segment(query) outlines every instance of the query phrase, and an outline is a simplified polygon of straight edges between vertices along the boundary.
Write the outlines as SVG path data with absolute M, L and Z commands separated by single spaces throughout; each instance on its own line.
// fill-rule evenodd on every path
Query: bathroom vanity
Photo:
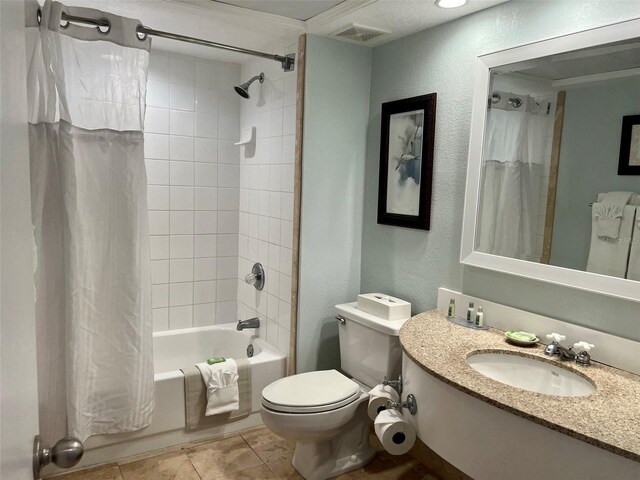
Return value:
M 505 341 L 504 332 L 492 328 L 486 331 L 472 330 L 450 323 L 442 312 L 434 310 L 414 316 L 403 326 L 400 336 L 403 352 L 404 393 L 414 393 L 418 402 L 418 413 L 411 418 L 420 439 L 438 454 L 474 479 L 516 478 L 541 479 L 557 478 L 570 479 L 640 479 L 640 376 L 598 363 L 583 367 L 546 356 L 542 345 L 526 348 L 511 345 Z M 483 353 L 492 353 L 525 357 L 551 365 L 549 382 L 554 383 L 554 369 L 569 370 L 595 387 L 595 392 L 586 396 L 563 396 L 538 393 L 511 386 L 484 376 L 469 365 L 468 358 Z

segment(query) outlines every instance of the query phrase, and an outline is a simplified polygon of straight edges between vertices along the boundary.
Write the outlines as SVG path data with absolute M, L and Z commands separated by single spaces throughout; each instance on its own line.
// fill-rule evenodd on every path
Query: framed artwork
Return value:
M 382 104 L 380 167 L 377 222 L 381 224 L 426 230 L 430 229 L 430 215 L 432 188 L 432 174 L 436 105 L 436 93 L 424 95 L 395 101 Z
M 640 115 L 635 115 L 631 116 L 624 116 L 622 126 L 619 163 L 618 170 L 618 175 L 640 175 Z

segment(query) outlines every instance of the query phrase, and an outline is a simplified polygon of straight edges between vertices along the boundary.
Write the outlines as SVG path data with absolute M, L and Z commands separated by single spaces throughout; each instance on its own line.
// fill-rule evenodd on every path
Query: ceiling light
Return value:
M 435 5 L 442 8 L 455 8 L 460 7 L 464 5 L 469 1 L 467 0 L 436 0 Z

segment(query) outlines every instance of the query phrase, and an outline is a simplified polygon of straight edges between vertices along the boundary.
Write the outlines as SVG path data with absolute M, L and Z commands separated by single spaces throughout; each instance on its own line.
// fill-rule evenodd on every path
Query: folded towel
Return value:
M 203 380 L 207 388 L 207 406 L 205 414 L 207 416 L 238 410 L 239 406 L 238 375 L 236 362 L 232 358 L 223 362 L 210 365 L 205 362 L 195 365 L 200 371 Z
M 207 387 L 204 382 L 199 369 L 195 366 L 181 369 L 184 373 L 185 401 L 185 411 L 186 429 L 191 430 L 224 423 L 228 421 L 246 417 L 251 413 L 252 409 L 251 386 L 251 366 L 248 359 L 237 359 L 236 362 L 238 373 L 239 409 L 225 414 L 218 415 L 206 416 L 207 402 Z
M 599 203 L 594 203 L 592 214 L 592 229 L 591 242 L 586 271 L 616 277 L 625 278 L 629 256 L 629 250 L 636 207 L 629 206 L 625 206 L 620 220 L 621 224 L 618 237 L 615 239 L 599 236 L 598 227 L 598 219 L 597 214 Z
M 629 202 L 633 192 L 619 192 L 608 192 L 598 196 L 601 200 L 592 207 L 597 216 L 597 228 L 598 236 L 608 238 L 617 239 L 619 235 L 624 206 Z
M 634 280 L 640 281 L 640 207 L 636 208 L 634 227 L 631 243 L 630 255 L 627 274 L 626 278 Z

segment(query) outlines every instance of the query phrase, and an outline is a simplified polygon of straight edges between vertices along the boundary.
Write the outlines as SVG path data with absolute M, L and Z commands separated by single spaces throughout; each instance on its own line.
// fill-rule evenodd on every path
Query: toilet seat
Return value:
M 294 375 L 280 379 L 264 388 L 262 394 L 262 403 L 264 407 L 277 412 L 288 413 L 320 413 L 340 408 L 353 402 L 362 396 L 362 392 L 358 384 L 335 370 L 325 370 Z

